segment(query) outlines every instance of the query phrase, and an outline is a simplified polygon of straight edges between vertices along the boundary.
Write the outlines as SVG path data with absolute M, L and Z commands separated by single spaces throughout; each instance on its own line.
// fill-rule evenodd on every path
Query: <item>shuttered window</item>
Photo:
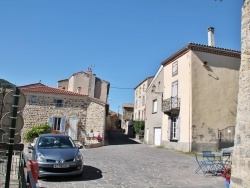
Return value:
M 178 74 L 178 61 L 177 61 L 173 63 L 172 66 L 172 76 L 174 76 Z
M 180 115 L 178 118 L 178 116 L 176 117 L 170 117 L 168 120 L 168 139 L 171 141 L 176 141 L 180 140 Z

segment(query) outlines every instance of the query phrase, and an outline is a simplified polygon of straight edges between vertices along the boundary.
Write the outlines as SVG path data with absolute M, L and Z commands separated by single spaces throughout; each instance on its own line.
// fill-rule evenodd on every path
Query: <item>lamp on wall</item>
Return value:
M 154 91 L 156 90 L 156 87 L 154 83 L 152 86 L 152 90 L 151 91 L 152 93 L 161 94 L 161 95 L 163 99 L 163 92 L 158 92 Z

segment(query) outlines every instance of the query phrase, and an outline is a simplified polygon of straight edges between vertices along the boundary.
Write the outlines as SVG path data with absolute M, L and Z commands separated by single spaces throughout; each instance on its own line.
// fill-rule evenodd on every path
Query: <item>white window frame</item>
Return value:
M 52 130 L 60 130 L 61 118 L 59 117 L 53 117 L 53 121 Z
M 154 99 L 152 102 L 152 113 L 157 113 L 157 99 Z
M 170 134 L 173 136 L 171 136 L 173 140 L 177 139 L 177 117 L 173 117 L 172 125 L 171 129 L 172 133 Z
M 54 100 L 55 104 L 55 108 L 56 107 L 58 108 L 63 107 L 63 103 L 64 103 L 63 99 L 56 99 Z
M 174 76 L 178 74 L 178 61 L 174 61 L 176 62 L 172 63 L 172 76 Z
M 174 117 L 169 117 L 168 120 L 168 138 L 171 142 L 172 141 L 178 142 L 180 139 L 180 116 L 176 116 Z

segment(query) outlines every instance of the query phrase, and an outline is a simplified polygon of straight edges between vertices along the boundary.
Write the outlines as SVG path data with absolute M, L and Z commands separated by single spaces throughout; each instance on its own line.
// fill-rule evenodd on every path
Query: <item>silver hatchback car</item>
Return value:
M 33 150 L 32 155 L 32 159 L 38 163 L 38 177 L 51 176 L 61 176 L 78 175 L 82 174 L 83 170 L 83 157 L 80 151 L 81 147 L 77 147 L 71 137 L 67 135 L 55 134 L 41 134 L 36 141 L 34 146 L 28 146 L 29 149 Z

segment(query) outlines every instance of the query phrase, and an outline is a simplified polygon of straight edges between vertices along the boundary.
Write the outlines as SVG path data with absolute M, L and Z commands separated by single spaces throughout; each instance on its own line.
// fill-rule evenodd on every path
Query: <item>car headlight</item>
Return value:
M 40 153 L 38 153 L 37 156 L 37 162 L 45 162 L 46 161 L 44 155 Z
M 78 152 L 74 160 L 75 161 L 82 161 L 83 158 L 81 153 L 79 152 Z

